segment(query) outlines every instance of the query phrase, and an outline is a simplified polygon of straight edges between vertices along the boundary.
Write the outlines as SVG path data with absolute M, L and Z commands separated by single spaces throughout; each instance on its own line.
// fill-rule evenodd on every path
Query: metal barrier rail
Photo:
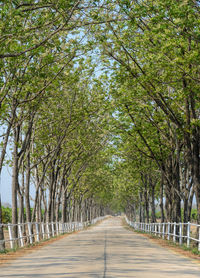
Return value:
M 102 220 L 106 217 L 105 216 L 103 217 L 98 217 L 90 221 L 80 222 L 69 222 L 65 223 L 57 222 L 46 223 L 42 222 L 38 223 L 38 222 L 29 223 L 7 224 L 0 224 L 1 227 L 3 227 L 4 233 L 4 240 L 0 240 L 0 245 L 9 243 L 11 249 L 12 249 L 16 246 L 23 247 L 26 245 L 41 241 L 41 240 L 48 239 L 55 236 L 66 233 L 70 233 L 76 231 L 82 230 L 86 227 L 92 224 L 96 224 L 98 221 Z M 16 238 L 13 237 L 13 231 L 14 229 L 18 229 L 17 230 L 18 237 Z M 7 231 L 7 233 L 4 232 Z
M 164 223 L 148 223 L 134 222 L 129 220 L 126 215 L 125 219 L 128 225 L 135 229 L 135 230 L 142 231 L 153 234 L 168 240 L 173 239 L 173 242 L 177 242 L 178 239 L 180 245 L 184 244 L 183 243 L 183 238 L 186 242 L 188 247 L 190 247 L 191 241 L 199 242 L 198 243 L 198 251 L 200 251 L 200 225 L 193 223 L 187 222 L 189 223 L 175 223 L 177 222 L 171 223 L 170 222 Z

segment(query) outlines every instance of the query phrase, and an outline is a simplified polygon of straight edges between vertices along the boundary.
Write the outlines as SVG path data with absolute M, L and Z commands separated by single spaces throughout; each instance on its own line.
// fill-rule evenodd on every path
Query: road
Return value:
M 87 230 L 68 236 L 43 247 L 15 260 L 7 265 L 0 268 L 0 278 L 17 277 L 25 277 L 62 278 L 60 277 L 81 278 L 93 277 L 98 278 L 114 278 L 118 277 L 125 278 L 129 277 L 146 278 L 165 278 L 169 277 L 194 278 L 200 277 L 200 265 L 191 260 L 162 247 L 152 242 L 147 238 L 126 229 L 122 226 L 120 217 L 112 217 L 105 220 L 99 224 Z

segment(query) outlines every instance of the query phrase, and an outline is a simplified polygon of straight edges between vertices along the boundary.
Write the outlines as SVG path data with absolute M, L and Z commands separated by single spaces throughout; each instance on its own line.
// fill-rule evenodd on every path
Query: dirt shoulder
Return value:
M 67 233 L 67 234 L 57 236 L 43 241 L 38 242 L 32 245 L 24 246 L 26 247 L 19 248 L 15 250 L 8 250 L 8 252 L 6 253 L 1 253 L 0 256 L 0 266 L 2 266 L 4 264 L 10 263 L 14 260 L 28 253 L 34 252 L 34 251 L 39 249 L 56 241 L 58 241 L 62 239 L 71 235 L 72 233 Z M 73 235 L 74 234 L 79 232 L 77 231 L 78 232 L 73 232 Z
M 197 263 L 200 264 L 200 255 L 199 255 L 192 253 L 193 252 L 189 250 L 185 250 L 181 248 L 177 243 L 177 245 L 171 242 L 164 239 L 158 238 L 150 234 L 146 234 L 138 232 L 135 231 L 134 229 L 127 225 L 128 224 L 124 221 L 126 220 L 122 220 L 123 224 L 123 226 L 127 229 L 132 231 L 142 236 L 150 239 L 150 241 L 161 246 L 170 250 L 180 255 L 196 260 Z
M 0 253 L 0 266 L 2 266 L 4 264 L 10 263 L 14 260 L 25 255 L 35 251 L 39 249 L 56 241 L 58 241 L 73 234 L 79 233 L 81 231 L 77 231 L 75 232 L 68 233 L 61 235 L 57 236 L 43 241 L 37 242 L 32 245 L 30 245 L 23 247 L 18 248 L 15 250 L 10 249 L 7 253 Z M 86 230 L 92 228 L 94 225 L 90 225 L 90 226 L 84 228 L 84 230 Z M 95 225 L 102 223 L 101 222 L 104 220 L 99 220 Z

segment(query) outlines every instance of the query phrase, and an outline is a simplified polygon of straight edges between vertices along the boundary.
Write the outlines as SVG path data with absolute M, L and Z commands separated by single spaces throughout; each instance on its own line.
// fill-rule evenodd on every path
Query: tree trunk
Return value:
M 2 222 L 3 224 L 2 209 L 1 200 L 1 196 L 0 194 L 0 251 L 3 251 L 5 248 L 4 235 L 3 226 L 1 226 Z
M 18 180 L 18 152 L 19 134 L 20 128 L 18 125 L 15 129 L 14 127 L 14 140 L 13 157 L 12 176 L 12 224 L 14 224 L 13 229 L 13 237 L 16 238 L 17 238 L 17 226 L 16 224 L 18 223 L 17 206 L 17 198 Z
M 145 207 L 146 218 L 146 222 L 149 223 L 149 199 L 148 195 L 147 182 L 147 177 L 145 177 L 144 184 L 145 188 L 144 193 Z
M 26 174 L 25 191 L 25 200 L 26 216 L 26 222 L 31 222 L 31 215 L 30 198 L 30 191 L 29 193 L 30 189 L 30 151 L 27 155 L 26 168 Z
M 22 194 L 18 194 L 19 198 L 19 221 L 17 222 L 22 223 L 26 222 L 23 220 L 25 220 L 24 217 L 24 199 Z
M 191 219 L 191 214 L 193 202 L 193 201 L 195 190 L 193 186 L 191 192 L 188 203 L 188 220 L 190 223 Z
M 67 203 L 67 196 L 66 196 L 67 194 L 65 189 L 63 186 L 62 193 L 62 197 L 61 212 L 61 219 L 62 223 L 68 222 L 67 221 L 66 217 Z
M 156 222 L 156 218 L 155 205 L 155 184 L 151 182 L 150 186 L 151 190 L 151 222 L 154 223 Z
M 143 222 L 143 199 L 142 194 L 143 196 L 142 192 L 140 192 L 140 196 L 139 207 L 139 222 Z
M 161 178 L 160 193 L 160 202 L 161 218 L 161 223 L 164 223 L 165 221 L 164 207 L 163 200 L 164 184 L 163 172 L 162 174 L 161 172 Z

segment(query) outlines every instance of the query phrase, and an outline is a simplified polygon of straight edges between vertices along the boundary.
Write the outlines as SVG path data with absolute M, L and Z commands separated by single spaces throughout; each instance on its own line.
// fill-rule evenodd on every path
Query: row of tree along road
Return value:
M 191 220 L 191 212 L 194 202 L 197 207 L 197 222 L 200 223 L 200 102 L 199 33 L 200 10 L 199 1 L 128 1 L 66 1 L 62 0 L 38 1 L 31 0 L 25 3 L 18 1 L 4 1 L 0 6 L 1 19 L 0 30 L 0 82 L 1 86 L 0 101 L 1 148 L 0 161 L 0 172 L 7 162 L 12 169 L 12 223 L 24 222 L 24 205 L 26 209 L 26 221 L 51 222 L 51 221 L 86 220 L 103 214 L 111 209 L 126 211 L 129 216 L 135 218 L 138 211 L 141 222 L 156 222 L 156 200 L 160 203 L 161 221 L 180 222 L 187 222 Z M 35 195 L 30 197 L 30 186 L 35 188 Z M 7 154 L 11 147 L 12 157 Z M 33 200 L 33 211 L 29 204 Z

